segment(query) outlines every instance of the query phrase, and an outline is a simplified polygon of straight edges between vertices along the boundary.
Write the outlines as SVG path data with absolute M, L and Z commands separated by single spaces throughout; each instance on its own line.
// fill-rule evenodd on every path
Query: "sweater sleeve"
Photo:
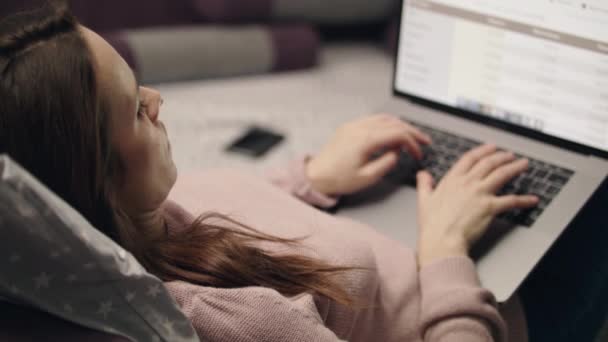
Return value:
M 304 294 L 295 298 L 286 298 L 274 290 L 260 287 L 253 287 L 234 289 L 227 289 L 209 288 L 178 281 L 164 284 L 176 301 L 185 315 L 189 318 L 201 341 L 224 342 L 246 342 L 261 341 L 272 342 L 295 341 L 336 342 L 342 341 L 329 329 L 324 325 L 314 302 L 312 295 Z
M 296 159 L 285 167 L 273 170 L 267 173 L 267 177 L 271 183 L 286 191 L 305 202 L 314 206 L 326 209 L 337 205 L 337 198 L 329 197 L 313 189 L 312 185 L 306 174 L 306 165 L 310 159 L 310 155 Z
M 420 272 L 420 284 L 422 300 L 421 307 L 421 336 L 428 342 L 454 342 L 465 341 L 476 342 L 507 341 L 506 324 L 498 311 L 495 299 L 491 292 L 482 288 L 479 281 L 473 261 L 467 257 L 455 257 L 441 260 L 423 267 Z

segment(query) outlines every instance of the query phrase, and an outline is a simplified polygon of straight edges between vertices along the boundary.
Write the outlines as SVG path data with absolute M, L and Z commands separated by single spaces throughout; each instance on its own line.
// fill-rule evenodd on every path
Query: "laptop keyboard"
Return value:
M 498 195 L 511 194 L 530 194 L 537 195 L 540 200 L 539 205 L 535 208 L 523 210 L 513 210 L 502 214 L 498 218 L 527 227 L 531 227 L 544 210 L 567 183 L 574 173 L 573 171 L 542 161 L 517 154 L 517 158 L 526 158 L 530 161 L 528 170 L 509 183 L 499 191 Z M 432 138 L 433 142 L 432 146 L 423 146 L 424 158 L 421 162 L 415 162 L 411 156 L 404 152 L 400 158 L 398 165 L 392 173 L 393 175 L 401 171 L 411 169 L 413 163 L 419 164 L 415 168 L 428 170 L 436 180 L 441 179 L 462 154 L 481 144 L 480 142 L 432 128 L 424 125 L 412 123 Z

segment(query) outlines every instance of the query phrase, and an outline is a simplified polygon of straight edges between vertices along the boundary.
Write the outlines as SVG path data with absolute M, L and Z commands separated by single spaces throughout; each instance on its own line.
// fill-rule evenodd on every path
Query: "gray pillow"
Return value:
M 83 326 L 121 336 L 137 341 L 199 341 L 190 323 L 166 291 L 161 281 L 146 272 L 133 256 L 94 228 L 76 211 L 55 195 L 7 156 L 0 154 L 0 275 L 0 297 L 11 302 L 30 306 Z
M 110 32 L 103 35 L 138 74 L 142 83 L 152 83 L 225 77 L 292 70 L 311 67 L 316 64 L 319 47 L 319 38 L 315 29 L 307 25 L 283 25 L 211 26 L 205 25 L 151 28 Z

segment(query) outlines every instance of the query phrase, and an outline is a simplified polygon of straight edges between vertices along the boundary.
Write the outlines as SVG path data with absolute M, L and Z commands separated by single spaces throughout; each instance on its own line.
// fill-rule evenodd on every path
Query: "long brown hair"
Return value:
M 353 304 L 348 295 L 338 283 L 334 276 L 351 268 L 332 266 L 318 260 L 298 255 L 273 255 L 255 245 L 260 242 L 267 242 L 294 245 L 300 241 L 282 239 L 265 234 L 218 214 L 212 214 L 200 217 L 192 224 L 179 232 L 160 240 L 147 239 L 137 230 L 112 199 L 112 181 L 120 172 L 120 164 L 109 143 L 109 128 L 106 108 L 97 88 L 91 53 L 78 29 L 78 22 L 69 12 L 64 2 L 56 2 L 34 10 L 13 15 L 0 21 L 0 153 L 7 153 L 88 219 L 92 225 L 132 252 L 147 270 L 165 281 L 180 280 L 205 286 L 228 288 L 259 286 L 272 288 L 287 296 L 310 292 L 327 297 L 346 305 Z M 209 223 L 208 218 L 220 218 L 227 226 Z M 241 229 L 227 228 L 228 224 L 237 225 Z

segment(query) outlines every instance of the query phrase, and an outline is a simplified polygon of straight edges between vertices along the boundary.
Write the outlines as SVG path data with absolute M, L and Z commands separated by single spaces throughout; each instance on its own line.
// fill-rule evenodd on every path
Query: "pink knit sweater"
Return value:
M 322 259 L 336 265 L 361 266 L 372 270 L 350 272 L 339 279 L 353 298 L 371 306 L 364 309 L 352 309 L 306 292 L 290 299 L 269 288 L 255 287 L 228 289 L 204 287 L 181 282 L 165 283 L 166 287 L 192 322 L 202 341 L 232 342 L 259 341 L 271 342 L 300 341 L 330 342 L 341 341 L 363 342 L 448 341 L 526 341 L 525 323 L 519 304 L 514 302 L 499 310 L 492 294 L 480 286 L 473 262 L 464 256 L 441 260 L 418 270 L 414 251 L 360 223 L 326 214 L 310 205 L 331 206 L 332 200 L 312 190 L 304 174 L 304 162 L 300 160 L 272 176 L 271 184 L 252 176 L 228 170 L 194 173 L 180 177 L 164 210 L 171 230 L 192 222 L 194 217 L 189 213 L 219 212 L 268 233 L 287 238 L 307 236 L 302 247 L 287 250 L 272 244 L 262 246 L 273 251 L 298 253 Z M 179 202 L 187 211 L 173 202 Z

